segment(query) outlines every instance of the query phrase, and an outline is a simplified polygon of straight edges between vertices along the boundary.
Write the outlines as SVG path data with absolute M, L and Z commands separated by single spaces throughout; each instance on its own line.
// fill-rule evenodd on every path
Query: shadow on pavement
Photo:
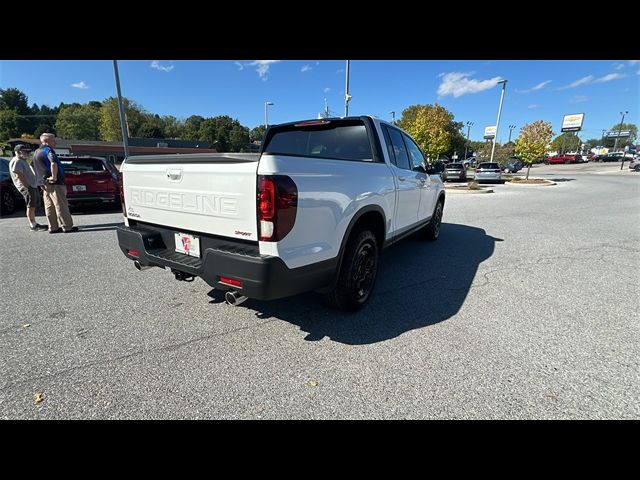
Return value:
M 556 182 L 567 182 L 577 180 L 574 178 L 550 178 L 549 180 Z
M 91 225 L 78 225 L 79 230 L 78 233 L 83 232 L 91 232 L 111 230 L 115 230 L 119 226 L 123 226 L 125 222 L 118 222 L 116 223 L 111 223 Z
M 411 330 L 422 328 L 447 320 L 459 311 L 471 287 L 480 263 L 493 255 L 495 242 L 503 240 L 487 235 L 483 229 L 464 225 L 443 223 L 440 238 L 435 242 L 426 242 L 413 237 L 399 242 L 385 251 L 381 258 L 375 289 L 367 305 L 356 313 L 345 313 L 328 307 L 320 295 L 313 293 L 267 302 L 250 299 L 237 308 L 255 309 L 258 319 L 277 318 L 291 323 L 308 333 L 304 340 L 315 341 L 328 337 L 333 341 L 353 345 L 371 344 L 393 338 Z M 212 299 L 210 303 L 224 302 L 224 293 L 213 289 L 209 294 Z

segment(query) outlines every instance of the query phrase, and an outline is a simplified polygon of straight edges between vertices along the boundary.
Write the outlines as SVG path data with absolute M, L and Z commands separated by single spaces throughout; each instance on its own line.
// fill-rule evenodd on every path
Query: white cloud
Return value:
M 626 74 L 615 73 L 611 73 L 604 76 L 595 80 L 594 83 L 601 83 L 611 81 L 617 79 L 623 78 L 627 76 Z
M 168 64 L 170 65 L 162 65 L 159 60 L 155 60 L 151 62 L 150 67 L 156 69 L 160 71 L 169 72 L 174 69 L 174 65 Z
M 87 89 L 90 87 L 83 81 L 79 81 L 81 82 L 71 84 L 72 87 L 80 89 Z
M 330 92 L 331 89 L 329 87 L 325 87 L 324 89 L 324 93 L 326 94 Z
M 626 77 L 626 74 L 616 73 L 611 73 L 599 78 L 595 78 L 592 74 L 581 78 L 568 85 L 561 87 L 557 88 L 557 90 L 563 90 L 593 83 L 602 83 Z
M 563 90 L 577 87 L 581 85 L 589 84 L 593 81 L 595 77 L 593 75 L 589 75 L 584 77 L 583 77 L 566 86 L 560 87 L 556 89 L 559 90 Z
M 233 62 L 239 69 L 243 71 L 244 67 L 256 67 L 256 71 L 261 79 L 264 81 L 268 80 L 268 75 L 270 67 L 273 64 L 280 62 L 280 60 L 255 60 L 255 61 L 244 63 L 244 64 L 237 61 Z
M 630 66 L 634 66 L 636 64 L 640 62 L 640 60 L 628 60 L 628 62 Z
M 527 108 L 532 109 L 537 108 L 541 105 L 535 104 L 531 104 L 527 106 L 529 107 Z
M 312 70 L 312 67 L 310 65 L 306 64 L 301 68 L 301 72 L 306 72 Z
M 615 63 L 613 67 L 615 71 L 616 70 L 620 70 L 625 68 L 625 64 Z
M 519 93 L 529 93 L 533 91 L 535 91 L 543 89 L 546 85 L 552 82 L 552 80 L 548 80 L 541 82 L 530 89 L 524 90 L 515 90 Z
M 319 61 L 316 61 L 316 66 L 319 66 L 320 62 L 319 64 Z
M 589 99 L 585 96 L 575 96 L 569 101 L 572 103 L 580 103 L 585 102 Z
M 466 94 L 472 94 L 481 92 L 493 88 L 502 79 L 500 76 L 485 80 L 479 80 L 467 78 L 472 74 L 470 73 L 456 72 L 451 72 L 444 75 L 437 91 L 439 96 L 453 95 L 456 98 Z

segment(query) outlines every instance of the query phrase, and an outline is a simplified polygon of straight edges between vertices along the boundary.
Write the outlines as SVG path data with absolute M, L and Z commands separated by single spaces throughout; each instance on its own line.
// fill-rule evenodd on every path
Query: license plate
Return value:
M 200 241 L 199 237 L 193 235 L 181 233 L 175 233 L 175 251 L 181 253 L 200 258 Z
M 73 184 L 72 189 L 74 192 L 82 191 L 86 191 L 86 185 L 74 185 Z

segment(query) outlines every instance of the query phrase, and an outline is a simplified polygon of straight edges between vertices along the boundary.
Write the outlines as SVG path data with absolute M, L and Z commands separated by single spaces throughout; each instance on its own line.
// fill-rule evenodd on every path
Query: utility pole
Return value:
M 617 149 L 618 140 L 620 137 L 622 129 L 622 127 L 625 115 L 628 114 L 628 111 L 623 112 L 625 113 L 621 112 L 620 113 L 622 116 L 622 118 L 619 126 L 618 135 L 616 138 L 614 148 L 614 152 L 618 150 Z M 621 165 L 621 170 L 623 169 L 625 158 L 624 153 L 623 153 Z
M 120 119 L 121 123 L 124 151 L 125 159 L 129 157 L 128 138 L 128 125 L 126 121 L 125 109 L 123 105 L 120 85 L 118 69 L 117 60 L 113 60 L 115 79 L 116 85 Z
M 345 117 L 349 116 L 348 115 L 349 109 L 349 103 L 351 99 L 351 95 L 349 93 L 349 88 L 350 60 L 346 60 L 346 77 L 345 98 Z
M 475 125 L 474 124 L 474 122 L 468 121 L 466 123 L 468 129 L 467 132 L 465 147 L 465 153 L 463 159 L 464 160 L 466 160 L 467 156 L 468 146 L 470 130 L 471 126 Z
M 502 83 L 502 88 L 500 100 L 498 113 L 496 125 L 496 131 L 493 140 L 492 148 L 491 153 L 490 162 L 493 162 L 496 140 L 498 135 L 499 129 L 499 125 L 502 107 L 504 95 L 506 87 L 507 80 L 503 80 L 497 83 L 499 84 Z

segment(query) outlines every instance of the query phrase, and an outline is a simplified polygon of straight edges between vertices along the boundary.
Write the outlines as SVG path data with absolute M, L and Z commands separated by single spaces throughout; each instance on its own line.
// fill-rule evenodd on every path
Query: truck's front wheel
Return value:
M 342 310 L 353 311 L 364 305 L 371 295 L 375 282 L 378 264 L 378 246 L 374 234 L 368 230 L 363 230 L 353 235 L 349 240 L 335 289 L 327 295 L 330 304 Z
M 423 229 L 422 233 L 424 239 L 434 241 L 439 237 L 441 221 L 443 212 L 443 203 L 440 199 L 436 205 L 435 209 L 430 222 Z

